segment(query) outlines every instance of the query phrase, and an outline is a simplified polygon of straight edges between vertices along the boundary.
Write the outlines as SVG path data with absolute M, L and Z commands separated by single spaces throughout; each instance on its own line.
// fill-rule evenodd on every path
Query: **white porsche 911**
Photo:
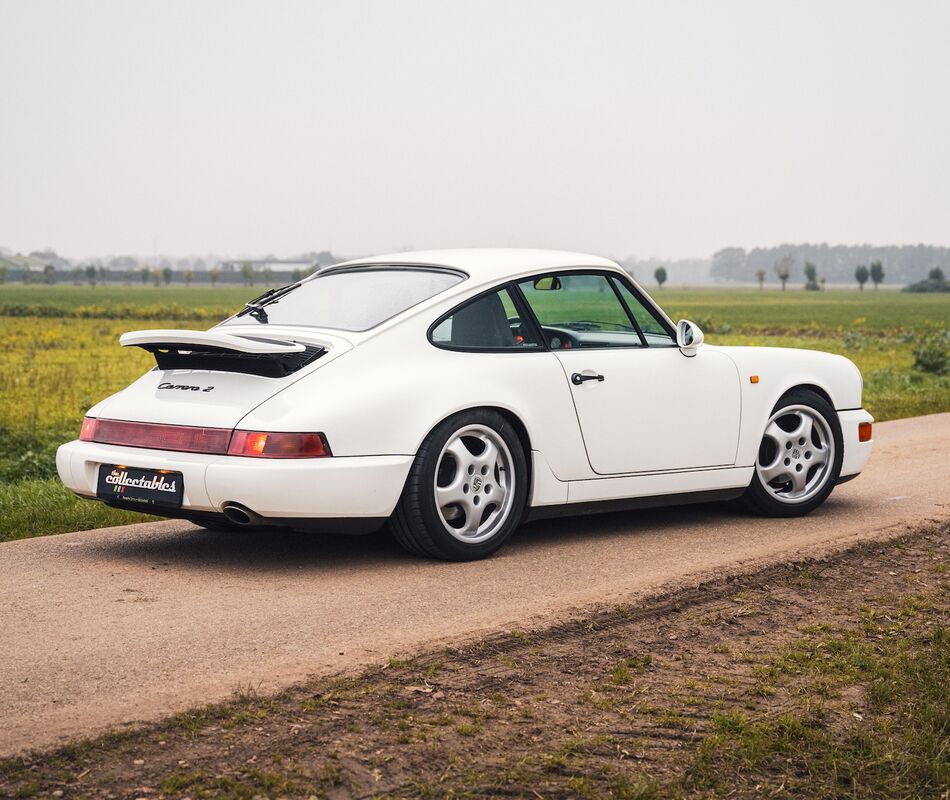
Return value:
M 88 410 L 79 439 L 59 448 L 56 466 L 65 485 L 81 496 L 203 525 L 280 526 L 301 530 L 368 532 L 387 523 L 402 546 L 422 556 L 459 560 L 483 557 L 497 550 L 521 522 L 538 517 L 742 497 L 757 514 L 801 516 L 824 502 L 836 484 L 857 476 L 871 453 L 872 417 L 861 407 L 862 377 L 845 357 L 803 350 L 704 345 L 701 329 L 687 320 L 674 324 L 620 266 L 603 258 L 560 252 L 491 249 L 411 253 L 363 259 L 326 268 L 298 283 L 267 292 L 209 331 L 149 330 L 123 334 L 119 343 L 153 352 L 158 365 L 133 384 Z

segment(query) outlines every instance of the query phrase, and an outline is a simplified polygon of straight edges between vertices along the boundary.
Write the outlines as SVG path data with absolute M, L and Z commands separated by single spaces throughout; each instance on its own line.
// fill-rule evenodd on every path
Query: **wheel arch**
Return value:
M 836 408 L 835 404 L 829 392 L 824 388 L 813 383 L 800 383 L 789 387 L 783 392 L 776 402 L 780 402 L 790 394 L 795 391 L 800 390 L 804 390 L 809 391 L 819 396 L 830 405 L 832 409 Z

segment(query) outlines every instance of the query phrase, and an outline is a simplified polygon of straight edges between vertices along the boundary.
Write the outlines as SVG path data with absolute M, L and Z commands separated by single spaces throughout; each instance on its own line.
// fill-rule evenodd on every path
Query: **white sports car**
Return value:
M 158 365 L 127 388 L 90 408 L 78 440 L 61 446 L 56 461 L 65 485 L 82 497 L 205 525 L 280 526 L 295 529 L 366 533 L 387 523 L 402 546 L 419 555 L 456 560 L 484 557 L 497 550 L 522 521 L 547 516 L 742 497 L 752 511 L 771 516 L 800 516 L 822 504 L 836 484 L 857 476 L 871 454 L 871 416 L 861 408 L 862 377 L 845 357 L 804 350 L 703 345 L 703 332 L 688 320 L 674 324 L 618 264 L 603 258 L 564 252 L 484 249 L 400 254 L 363 259 L 323 269 L 305 280 L 265 293 L 210 331 L 149 330 L 123 334 L 119 343 L 153 352 Z

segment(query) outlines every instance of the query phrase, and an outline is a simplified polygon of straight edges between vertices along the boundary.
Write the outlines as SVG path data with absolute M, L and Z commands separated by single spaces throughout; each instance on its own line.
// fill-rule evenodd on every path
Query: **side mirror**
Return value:
M 533 284 L 533 288 L 540 291 L 559 290 L 561 289 L 561 282 L 558 276 L 547 276 L 535 280 Z
M 688 320 L 682 320 L 677 323 L 676 336 L 677 344 L 684 356 L 691 357 L 695 356 L 702 345 L 704 341 L 704 335 L 701 329 L 694 323 Z

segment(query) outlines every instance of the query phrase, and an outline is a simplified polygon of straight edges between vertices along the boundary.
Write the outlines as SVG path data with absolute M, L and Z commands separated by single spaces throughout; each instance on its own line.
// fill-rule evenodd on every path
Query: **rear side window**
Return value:
M 433 344 L 454 349 L 487 350 L 539 350 L 541 346 L 530 325 L 526 324 L 520 317 L 513 299 L 507 287 L 471 300 L 438 322 L 431 331 L 430 340 Z

